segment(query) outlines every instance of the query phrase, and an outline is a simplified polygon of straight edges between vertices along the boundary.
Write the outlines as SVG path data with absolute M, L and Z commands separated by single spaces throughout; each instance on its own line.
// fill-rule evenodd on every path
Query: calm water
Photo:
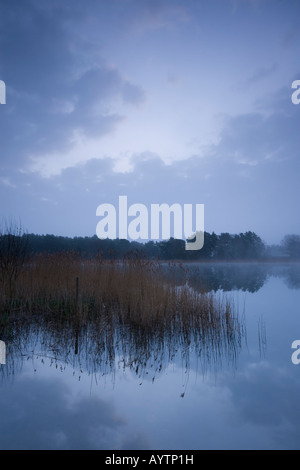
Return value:
M 0 449 L 171 449 L 300 449 L 300 366 L 292 363 L 292 342 L 300 339 L 300 265 L 248 265 L 228 266 L 224 265 L 189 266 L 188 281 L 192 288 L 202 291 L 216 291 L 217 295 L 225 295 L 234 301 L 242 323 L 241 336 L 215 350 L 192 343 L 187 347 L 176 337 L 146 339 L 131 331 L 117 333 L 112 344 L 91 345 L 80 337 L 74 348 L 73 338 L 48 331 L 26 327 L 6 341 L 7 354 L 6 364 L 0 366 Z M 178 285 L 186 281 L 180 268 L 175 275 Z

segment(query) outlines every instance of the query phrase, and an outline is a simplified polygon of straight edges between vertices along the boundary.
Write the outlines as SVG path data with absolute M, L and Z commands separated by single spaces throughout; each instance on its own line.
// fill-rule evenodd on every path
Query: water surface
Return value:
M 112 341 L 92 342 L 93 332 L 87 332 L 77 338 L 64 332 L 27 325 L 6 340 L 6 364 L 0 366 L 0 449 L 204 449 L 300 449 L 300 366 L 292 364 L 292 342 L 300 338 L 300 265 L 267 265 L 255 264 L 238 264 L 190 265 L 187 276 L 180 268 L 174 275 L 179 286 L 187 280 L 191 288 L 201 291 L 212 291 L 222 298 L 224 294 L 233 301 L 240 318 L 239 328 L 230 339 L 220 337 L 219 343 L 212 341 L 191 340 L 168 333 L 160 336 L 141 333 L 138 328 L 115 331 Z

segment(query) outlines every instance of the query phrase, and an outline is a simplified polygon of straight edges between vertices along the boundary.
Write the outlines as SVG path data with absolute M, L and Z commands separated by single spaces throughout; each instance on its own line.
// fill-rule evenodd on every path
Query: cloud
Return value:
M 180 2 L 175 2 L 171 0 L 166 0 L 162 2 L 159 0 L 145 0 L 141 2 L 134 0 L 125 0 L 126 10 L 130 15 L 129 19 L 126 15 L 127 23 L 126 29 L 139 34 L 144 34 L 150 31 L 161 30 L 168 30 L 176 28 L 181 25 L 190 22 L 190 16 L 189 9 Z
M 289 87 L 284 87 L 273 93 L 266 94 L 263 99 L 256 102 L 256 107 L 255 111 L 224 118 L 219 142 L 214 148 L 214 154 L 219 155 L 227 159 L 234 160 L 238 163 L 247 163 L 251 166 L 254 162 L 263 164 L 270 160 L 273 162 L 285 161 L 292 165 L 298 165 L 298 146 L 295 137 L 297 133 L 298 125 L 298 117 L 299 111 L 297 106 L 291 104 L 291 91 Z
M 25 0 L 12 8 L 10 2 L 3 2 L 2 13 L 6 20 L 1 38 L 3 50 L 1 70 L 7 84 L 7 105 L 3 111 L 4 117 L 2 125 L 2 168 L 17 167 L 26 168 L 30 157 L 41 160 L 44 154 L 55 152 L 65 152 L 74 146 L 74 137 L 79 133 L 88 137 L 100 137 L 113 132 L 126 116 L 126 105 L 139 106 L 145 99 L 145 91 L 138 85 L 125 78 L 117 68 L 110 65 L 98 54 L 88 66 L 85 61 L 85 54 L 90 53 L 89 46 L 82 39 L 81 50 L 78 46 L 79 40 L 74 35 L 78 12 L 76 7 L 70 18 L 67 14 L 68 8 L 61 7 L 56 3 L 51 7 L 40 8 L 36 2 Z M 116 111 L 113 103 L 117 100 L 125 106 L 122 113 L 122 105 L 118 107 L 120 111 Z M 89 15 L 86 11 L 83 18 Z M 13 30 L 14 36 L 8 33 Z
M 83 74 L 80 78 L 72 80 L 68 84 L 60 83 L 58 89 L 54 89 L 51 95 L 39 96 L 28 103 L 27 97 L 12 98 L 12 106 L 8 105 L 5 111 L 4 136 L 3 157 L 11 162 L 12 157 L 15 165 L 15 153 L 21 154 L 26 163 L 27 155 L 43 157 L 43 153 L 58 151 L 64 152 L 72 147 L 72 142 L 74 138 L 74 133 L 79 132 L 88 137 L 99 137 L 110 133 L 124 120 L 124 116 L 113 111 L 110 107 L 109 100 L 121 98 L 123 102 L 136 106 L 143 102 L 145 98 L 144 91 L 139 87 L 122 78 L 120 72 L 105 67 L 90 70 Z
M 0 448 L 8 450 L 24 449 L 29 450 L 64 449 L 68 450 L 111 449 L 118 446 L 119 442 L 123 439 L 124 428 L 126 428 L 126 421 L 117 414 L 112 404 L 104 400 L 94 397 L 90 397 L 72 400 L 70 394 L 70 389 L 62 383 L 48 379 L 32 378 L 19 378 L 8 394 L 3 390 L 1 396 Z
M 272 365 L 268 361 L 255 364 L 249 364 L 245 371 L 237 375 L 234 381 L 230 381 L 230 389 L 232 400 L 239 416 L 239 420 L 246 425 L 253 425 L 268 429 L 268 433 L 271 432 L 272 442 L 272 446 L 280 445 L 281 448 L 297 448 L 298 444 L 300 409 L 294 406 L 298 401 L 299 380 L 285 369 L 281 369 Z
M 298 108 L 292 104 L 289 98 L 290 89 L 281 89 L 273 98 L 267 97 L 256 112 L 225 118 L 219 142 L 207 148 L 203 156 L 193 155 L 186 159 L 167 165 L 158 154 L 147 152 L 129 154 L 130 171 L 125 172 L 117 169 L 115 160 L 107 156 L 97 157 L 97 148 L 93 154 L 84 140 L 78 148 L 78 154 L 72 153 L 68 161 L 65 156 L 64 165 L 60 161 L 61 155 L 58 151 L 55 161 L 52 153 L 47 160 L 36 160 L 36 172 L 20 172 L 15 168 L 3 174 L 0 184 L 1 198 L 7 202 L 2 211 L 4 216 L 14 215 L 22 220 L 24 226 L 30 231 L 38 233 L 52 233 L 71 236 L 80 235 L 94 235 L 97 221 L 95 213 L 99 203 L 111 203 L 117 206 L 119 195 L 127 195 L 129 204 L 138 203 L 149 205 L 153 203 L 205 203 L 205 227 L 207 231 L 238 233 L 252 229 L 270 243 L 279 243 L 286 233 L 300 233 L 299 220 L 295 216 L 299 199 L 298 177 L 300 170 L 298 154 Z M 60 173 L 54 173 L 46 179 L 40 175 L 52 165 L 62 168 Z M 282 104 L 272 109 L 275 101 Z
M 123 84 L 122 91 L 123 100 L 127 103 L 133 104 L 134 105 L 138 105 L 144 102 L 145 100 L 145 94 L 144 90 L 140 87 L 134 85 L 127 81 L 126 80 Z

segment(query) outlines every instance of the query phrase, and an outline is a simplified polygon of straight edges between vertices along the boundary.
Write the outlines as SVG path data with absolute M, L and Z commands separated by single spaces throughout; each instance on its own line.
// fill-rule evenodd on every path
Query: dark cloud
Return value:
M 71 147 L 75 131 L 79 131 L 88 136 L 98 137 L 112 132 L 124 117 L 111 109 L 109 99 L 119 99 L 126 104 L 137 105 L 144 101 L 145 93 L 141 87 L 124 78 L 120 71 L 110 66 L 98 55 L 97 62 L 86 64 L 85 55 L 89 53 L 89 46 L 83 38 L 83 48 L 78 47 L 79 40 L 76 35 L 76 23 L 79 19 L 77 2 L 70 16 L 70 3 L 65 7 L 55 2 L 52 7 L 44 8 L 37 3 L 29 0 L 22 2 L 16 2 L 12 7 L 11 2 L 4 1 L 1 8 L 2 16 L 5 20 L 1 35 L 1 74 L 7 85 L 7 104 L 3 112 L 1 123 L 1 164 L 2 168 L 27 165 L 29 155 L 40 155 L 54 151 L 65 151 Z M 81 20 L 89 16 L 89 8 L 82 15 Z

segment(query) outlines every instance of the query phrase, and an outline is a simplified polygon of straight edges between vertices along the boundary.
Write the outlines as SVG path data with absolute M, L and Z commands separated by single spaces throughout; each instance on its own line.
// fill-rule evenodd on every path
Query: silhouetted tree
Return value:
M 286 235 L 283 240 L 282 243 L 283 248 L 287 255 L 292 258 L 300 258 L 300 235 Z
M 221 233 L 221 235 L 211 234 L 207 232 L 204 233 L 204 245 L 202 249 L 198 251 L 193 251 L 185 250 L 185 241 L 172 238 L 162 241 L 150 241 L 143 243 L 121 239 L 117 239 L 113 240 L 109 239 L 100 240 L 96 235 L 91 237 L 76 237 L 72 238 L 49 235 L 37 235 L 31 234 L 27 236 L 34 253 L 46 252 L 51 253 L 66 251 L 74 251 L 85 257 L 95 256 L 100 253 L 104 259 L 116 258 L 120 259 L 133 253 L 137 253 L 141 256 L 150 259 L 157 259 L 168 260 L 172 259 L 189 260 L 193 261 L 198 260 L 218 260 L 251 259 L 260 258 L 265 252 L 265 246 L 260 237 L 253 232 L 248 232 L 235 235 L 227 233 Z
M 163 259 L 170 260 L 183 259 L 185 254 L 185 243 L 183 240 L 175 239 L 173 237 L 166 241 L 160 242 L 160 246 L 161 256 Z

